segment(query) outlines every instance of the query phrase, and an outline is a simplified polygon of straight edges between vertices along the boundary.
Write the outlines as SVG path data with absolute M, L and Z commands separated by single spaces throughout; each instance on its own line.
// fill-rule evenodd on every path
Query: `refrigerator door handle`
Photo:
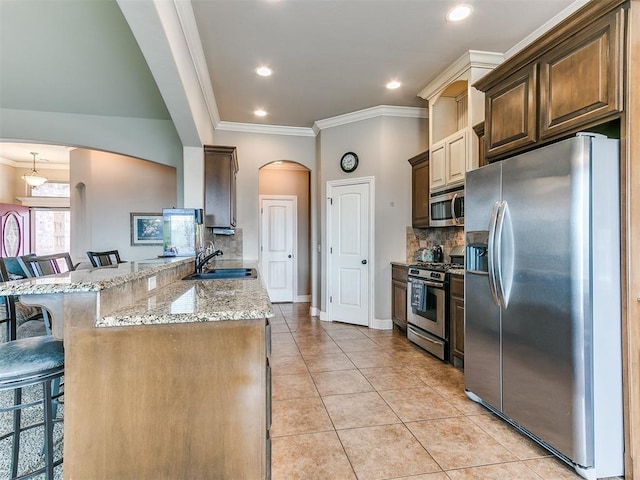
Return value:
M 508 213 L 508 202 L 503 200 L 500 205 L 497 216 L 494 241 L 494 267 L 495 276 L 494 280 L 496 293 L 501 306 L 506 309 L 507 303 L 505 295 L 503 261 L 502 263 L 503 253 L 502 248 L 505 217 Z
M 487 252 L 488 250 L 488 278 L 490 290 L 495 305 L 499 306 L 501 305 L 496 290 L 495 252 L 495 243 L 496 225 L 501 204 L 498 200 L 493 205 L 489 228 L 488 245 Z

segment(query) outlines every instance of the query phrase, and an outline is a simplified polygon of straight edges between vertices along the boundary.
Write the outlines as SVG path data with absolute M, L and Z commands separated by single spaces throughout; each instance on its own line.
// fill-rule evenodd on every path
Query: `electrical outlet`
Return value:
M 154 290 L 156 287 L 156 276 L 153 276 L 148 278 L 148 291 Z

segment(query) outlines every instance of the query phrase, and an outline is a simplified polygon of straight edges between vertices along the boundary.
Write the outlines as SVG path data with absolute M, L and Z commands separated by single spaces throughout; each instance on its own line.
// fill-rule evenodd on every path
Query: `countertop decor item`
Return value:
M 347 152 L 341 157 L 340 164 L 342 170 L 347 173 L 350 173 L 356 170 L 359 162 L 358 156 L 353 152 Z

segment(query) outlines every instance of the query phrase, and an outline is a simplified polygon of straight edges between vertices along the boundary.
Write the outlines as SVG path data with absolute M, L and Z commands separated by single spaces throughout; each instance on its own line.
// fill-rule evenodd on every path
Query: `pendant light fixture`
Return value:
M 35 165 L 35 161 L 37 153 L 35 152 L 30 152 L 33 156 L 33 168 L 31 173 L 23 175 L 22 177 L 27 184 L 33 187 L 37 187 L 42 185 L 48 181 L 47 177 L 39 173 L 36 169 Z

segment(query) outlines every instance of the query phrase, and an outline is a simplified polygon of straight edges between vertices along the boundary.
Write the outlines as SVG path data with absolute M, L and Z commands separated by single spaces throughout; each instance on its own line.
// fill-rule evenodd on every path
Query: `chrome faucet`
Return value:
M 202 273 L 203 268 L 212 258 L 223 255 L 222 251 L 218 249 L 218 250 L 211 251 L 209 246 L 205 249 L 203 249 L 197 253 L 195 260 L 195 273 Z

